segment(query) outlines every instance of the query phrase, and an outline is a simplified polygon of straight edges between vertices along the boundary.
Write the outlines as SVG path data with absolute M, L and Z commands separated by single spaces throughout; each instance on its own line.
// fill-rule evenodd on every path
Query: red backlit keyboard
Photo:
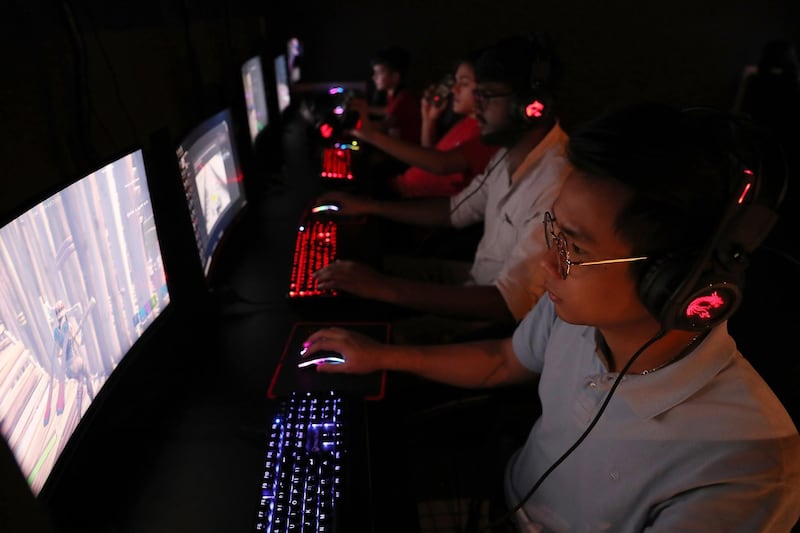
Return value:
M 322 160 L 322 166 L 321 177 L 326 178 L 353 180 L 352 166 L 352 150 L 338 147 L 331 147 L 323 149 Z
M 336 258 L 337 227 L 335 221 L 316 220 L 312 219 L 298 229 L 291 273 L 291 277 L 289 289 L 289 297 L 293 298 L 326 295 L 336 295 L 335 291 L 319 289 L 316 282 L 312 276 L 313 272 L 327 265 Z

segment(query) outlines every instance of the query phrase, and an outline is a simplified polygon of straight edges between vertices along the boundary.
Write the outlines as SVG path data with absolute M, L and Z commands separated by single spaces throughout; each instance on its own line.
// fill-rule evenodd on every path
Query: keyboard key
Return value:
M 281 401 L 274 422 L 266 435 L 268 440 L 262 488 L 262 494 L 256 519 L 256 531 L 275 532 L 298 531 L 332 531 L 336 506 L 341 497 L 341 492 L 333 489 L 340 486 L 344 467 L 342 458 L 346 455 L 345 440 L 346 432 L 342 408 L 342 399 L 331 393 L 319 395 L 294 393 L 292 397 Z
M 313 219 L 298 229 L 296 240 L 290 279 L 289 294 L 290 298 L 300 298 L 323 295 L 334 295 L 335 291 L 320 289 L 313 277 L 314 272 L 327 265 L 336 258 L 337 238 L 337 227 L 334 221 Z

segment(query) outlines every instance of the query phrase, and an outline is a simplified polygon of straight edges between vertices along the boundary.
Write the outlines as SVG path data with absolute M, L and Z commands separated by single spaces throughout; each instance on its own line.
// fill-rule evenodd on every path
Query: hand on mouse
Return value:
M 321 195 L 314 200 L 313 206 L 328 205 L 335 205 L 339 207 L 337 211 L 329 210 L 325 213 L 336 215 L 347 216 L 354 216 L 372 214 L 371 202 L 368 198 L 346 193 L 341 191 L 330 191 Z
M 322 363 L 315 367 L 318 372 L 367 374 L 382 369 L 380 354 L 387 346 L 363 334 L 341 328 L 333 327 L 318 330 L 308 337 L 303 346 L 306 352 L 302 359 L 310 359 L 319 351 L 335 352 L 341 354 L 344 359 L 344 363 Z
M 300 351 L 299 356 L 298 368 L 304 368 L 314 366 L 318 366 L 322 364 L 342 364 L 346 361 L 340 353 L 328 350 L 321 350 L 312 354 L 308 354 L 308 348 L 304 346 Z

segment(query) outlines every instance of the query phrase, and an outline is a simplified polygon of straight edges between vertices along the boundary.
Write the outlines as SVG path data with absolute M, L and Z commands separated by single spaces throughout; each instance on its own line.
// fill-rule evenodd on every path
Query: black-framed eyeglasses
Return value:
M 508 97 L 515 93 L 511 92 L 494 92 L 484 89 L 477 88 L 473 90 L 473 94 L 475 101 L 478 106 L 483 107 L 492 99 L 497 98 Z
M 580 262 L 570 260 L 568 246 L 566 239 L 563 232 L 555 233 L 554 226 L 554 219 L 549 211 L 544 213 L 544 229 L 546 245 L 548 249 L 552 248 L 554 243 L 556 245 L 559 257 L 559 272 L 563 280 L 567 278 L 572 266 L 588 266 L 610 264 L 634 262 L 648 259 L 647 256 L 632 257 Z

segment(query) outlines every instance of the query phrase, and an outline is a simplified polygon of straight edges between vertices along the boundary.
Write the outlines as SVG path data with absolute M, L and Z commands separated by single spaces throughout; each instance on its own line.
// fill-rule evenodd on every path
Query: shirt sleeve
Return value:
M 469 168 L 463 173 L 465 177 L 465 185 L 475 176 L 486 171 L 492 158 L 497 152 L 499 147 L 484 144 L 480 136 L 480 126 L 476 118 L 466 116 L 449 130 L 442 139 L 442 149 L 449 149 L 456 148 L 461 151 L 467 162 Z
M 704 470 L 720 469 L 719 482 L 691 488 L 674 496 L 660 505 L 653 508 L 648 526 L 641 530 L 647 533 L 664 533 L 678 531 L 692 533 L 705 533 L 712 523 L 715 530 L 735 533 L 793 531 L 800 515 L 800 474 L 798 474 L 797 461 L 800 446 L 797 435 L 769 442 L 761 441 L 744 442 L 737 453 L 711 460 Z M 794 467 L 785 468 L 792 464 L 791 455 L 794 455 Z
M 544 366 L 544 355 L 556 317 L 552 302 L 548 299 L 541 299 L 520 323 L 513 334 L 512 341 L 514 352 L 521 364 L 533 372 L 541 374 Z
M 458 228 L 463 228 L 484 219 L 488 197 L 488 192 L 491 188 L 491 182 L 497 180 L 504 173 L 506 166 L 501 162 L 506 151 L 498 151 L 492 159 L 488 167 L 488 172 L 477 175 L 461 192 L 450 197 L 450 220 L 453 227 Z
M 566 164 L 565 158 L 560 155 L 553 155 L 547 163 L 538 171 L 539 175 L 535 178 L 542 186 L 538 195 L 532 198 L 528 213 L 530 213 L 519 233 L 521 237 L 512 251 L 495 281 L 495 285 L 503 297 L 510 311 L 517 320 L 522 319 L 544 293 L 544 273 L 539 264 L 547 250 L 542 221 L 545 212 L 550 209 L 557 196 L 563 182 L 563 171 Z
M 453 196 L 466 187 L 474 176 L 486 170 L 489 161 L 499 147 L 485 146 L 480 140 L 480 130 L 477 120 L 471 117 L 464 117 L 448 130 L 436 144 L 435 149 L 443 152 L 458 151 L 465 159 L 468 166 L 462 171 L 445 174 L 439 174 L 417 167 L 410 167 L 402 174 L 392 180 L 391 185 L 398 194 L 404 197 Z
M 419 144 L 421 133 L 421 114 L 419 100 L 410 90 L 406 89 L 399 92 L 387 106 L 386 110 L 387 116 L 394 125 L 398 132 L 399 137 L 415 144 Z

